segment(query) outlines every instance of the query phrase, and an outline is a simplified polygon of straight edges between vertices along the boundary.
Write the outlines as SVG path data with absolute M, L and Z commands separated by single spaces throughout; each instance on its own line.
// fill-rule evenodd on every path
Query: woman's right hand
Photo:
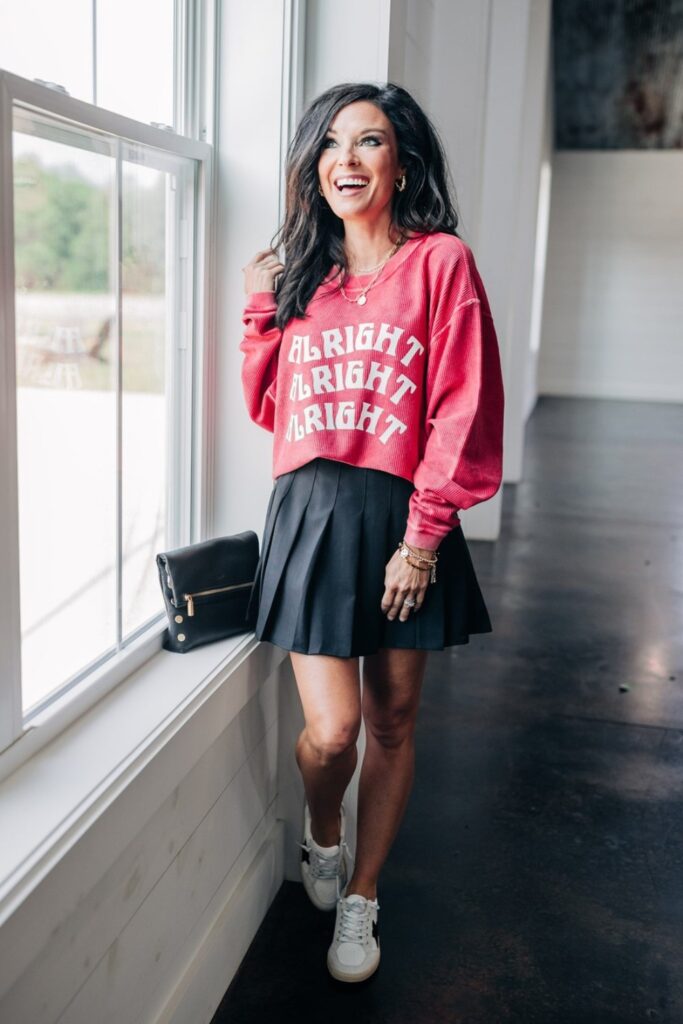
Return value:
M 284 270 L 284 266 L 273 249 L 259 251 L 248 264 L 242 268 L 245 275 L 244 284 L 245 292 L 248 296 L 251 292 L 275 291 L 275 278 Z

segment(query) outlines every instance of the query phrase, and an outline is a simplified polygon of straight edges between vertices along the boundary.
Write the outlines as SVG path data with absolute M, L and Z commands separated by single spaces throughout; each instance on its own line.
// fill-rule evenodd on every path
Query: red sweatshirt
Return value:
M 245 332 L 239 347 L 244 356 L 241 375 L 248 413 L 253 421 L 274 434 L 272 479 L 320 456 L 395 474 L 413 483 L 404 538 L 411 545 L 436 550 L 444 536 L 461 521 L 456 513 L 494 496 L 501 484 L 504 395 L 498 342 L 487 298 L 471 249 L 459 238 L 440 231 L 410 238 L 385 265 L 362 306 L 343 297 L 329 274 L 312 296 L 304 318 L 292 318 L 282 331 L 273 323 L 276 310 L 274 292 L 254 292 L 247 296 L 243 317 Z M 344 291 L 353 298 L 372 280 L 373 274 L 347 276 Z

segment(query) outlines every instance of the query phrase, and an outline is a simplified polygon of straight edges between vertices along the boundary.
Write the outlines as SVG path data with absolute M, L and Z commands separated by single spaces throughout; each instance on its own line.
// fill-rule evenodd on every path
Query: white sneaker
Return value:
M 304 842 L 299 844 L 302 850 L 300 865 L 303 883 L 309 898 L 319 910 L 333 910 L 340 894 L 348 881 L 348 846 L 345 839 L 346 823 L 346 816 L 343 802 L 340 809 L 340 839 L 338 844 L 330 847 L 322 847 L 313 838 L 311 832 L 311 816 L 307 801 L 304 801 Z
M 354 893 L 347 896 L 340 896 L 337 905 L 337 913 L 334 937 L 327 954 L 327 965 L 332 976 L 341 981 L 350 982 L 362 981 L 371 976 L 378 967 L 380 956 L 378 929 L 378 902 Z

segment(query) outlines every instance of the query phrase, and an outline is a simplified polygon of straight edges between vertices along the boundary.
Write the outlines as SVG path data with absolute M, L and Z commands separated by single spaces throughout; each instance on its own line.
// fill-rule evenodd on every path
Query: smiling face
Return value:
M 396 182 L 405 170 L 399 162 L 395 132 L 390 121 L 379 108 L 369 101 L 357 101 L 347 105 L 337 112 L 328 129 L 318 162 L 318 175 L 324 196 L 333 212 L 344 220 L 360 218 L 377 220 L 385 210 L 390 211 Z

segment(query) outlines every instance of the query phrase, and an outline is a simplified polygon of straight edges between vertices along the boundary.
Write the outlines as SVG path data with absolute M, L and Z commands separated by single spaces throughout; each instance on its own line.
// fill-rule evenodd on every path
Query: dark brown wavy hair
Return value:
M 275 289 L 277 305 L 276 324 L 282 329 L 292 317 L 305 317 L 307 305 L 321 282 L 336 265 L 340 266 L 339 275 L 347 270 L 343 241 L 345 225 L 319 193 L 318 163 L 328 128 L 338 111 L 350 103 L 363 100 L 374 103 L 392 123 L 397 140 L 399 161 L 406 170 L 406 187 L 402 192 L 395 189 L 392 204 L 392 224 L 402 238 L 408 230 L 419 234 L 440 231 L 458 236 L 455 194 L 442 142 L 434 125 L 408 91 L 396 84 L 342 83 L 328 89 L 313 100 L 302 116 L 288 150 L 286 162 L 286 206 L 284 222 L 271 240 L 271 247 L 279 252 L 285 268 L 279 278 Z

